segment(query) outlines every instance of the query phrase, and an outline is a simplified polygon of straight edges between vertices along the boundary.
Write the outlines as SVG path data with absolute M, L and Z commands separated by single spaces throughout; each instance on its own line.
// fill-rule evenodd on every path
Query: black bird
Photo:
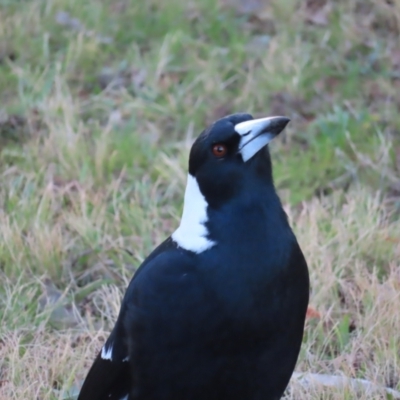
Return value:
M 216 121 L 198 137 L 190 150 L 189 171 L 181 223 L 177 230 L 149 255 L 137 271 L 127 289 L 115 327 L 90 370 L 77 400 L 275 400 L 281 398 L 293 372 L 300 350 L 309 295 L 309 279 L 306 261 L 289 224 L 273 184 L 271 160 L 267 144 L 285 128 L 290 119 L 283 117 L 255 119 L 250 114 L 234 114 Z

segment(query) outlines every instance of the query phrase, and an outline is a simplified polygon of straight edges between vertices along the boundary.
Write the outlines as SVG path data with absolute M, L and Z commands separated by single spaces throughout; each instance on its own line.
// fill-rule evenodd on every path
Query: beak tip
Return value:
M 290 119 L 290 118 L 282 116 L 278 116 L 273 118 L 271 129 L 276 132 L 274 133 L 277 135 L 283 131 L 291 120 Z

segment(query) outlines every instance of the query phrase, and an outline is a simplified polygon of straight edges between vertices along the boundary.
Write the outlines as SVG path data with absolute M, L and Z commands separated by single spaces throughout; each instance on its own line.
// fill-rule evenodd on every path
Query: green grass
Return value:
M 285 115 L 292 119 L 285 133 L 271 145 L 275 182 L 310 265 L 313 290 L 311 304 L 321 312 L 321 319 L 308 321 L 298 371 L 344 374 L 399 388 L 399 300 L 400 122 L 400 3 L 371 0 L 304 2 L 292 0 L 261 2 L 199 0 L 187 3 L 179 1 L 73 0 L 33 1 L 0 0 L 0 273 L 3 284 L 0 290 L 0 398 L 63 398 L 52 389 L 66 390 L 79 384 L 117 315 L 120 298 L 134 271 L 149 252 L 176 228 L 180 217 L 190 143 L 206 125 L 227 114 L 244 110 L 256 116 Z M 295 384 L 287 398 L 322 399 L 371 398 L 366 394 L 329 388 L 309 388 L 307 393 Z M 66 324 L 41 303 L 51 302 L 53 290 L 61 297 L 56 308 Z

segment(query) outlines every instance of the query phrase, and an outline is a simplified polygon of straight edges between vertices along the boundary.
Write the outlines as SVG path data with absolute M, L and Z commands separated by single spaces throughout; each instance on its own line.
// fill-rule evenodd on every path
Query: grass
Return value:
M 272 145 L 275 182 L 309 264 L 312 283 L 311 303 L 322 317 L 308 321 L 297 370 L 367 379 L 382 386 L 400 389 L 400 294 L 400 95 L 400 2 L 374 0 L 324 1 L 273 0 L 266 2 L 233 0 L 180 2 L 93 0 L 83 2 L 76 0 L 33 1 L 0 0 L 0 278 L 0 397 L 10 399 L 63 399 L 62 391 L 78 387 L 116 318 L 122 293 L 139 264 L 153 248 L 174 230 L 180 219 L 188 153 L 193 138 L 211 121 L 233 112 L 248 111 L 257 116 L 283 114 L 293 119 L 285 134 Z M 359 390 L 313 386 L 306 390 L 293 382 L 287 399 L 368 399 L 372 395 Z

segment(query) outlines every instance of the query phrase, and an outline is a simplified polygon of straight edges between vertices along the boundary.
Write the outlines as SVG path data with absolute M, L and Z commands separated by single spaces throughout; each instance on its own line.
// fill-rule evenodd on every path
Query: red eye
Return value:
M 212 151 L 215 157 L 219 158 L 224 157 L 227 153 L 228 150 L 226 145 L 222 144 L 216 144 L 212 146 Z

